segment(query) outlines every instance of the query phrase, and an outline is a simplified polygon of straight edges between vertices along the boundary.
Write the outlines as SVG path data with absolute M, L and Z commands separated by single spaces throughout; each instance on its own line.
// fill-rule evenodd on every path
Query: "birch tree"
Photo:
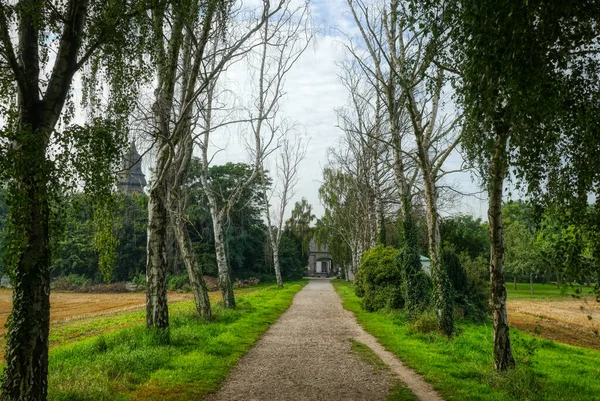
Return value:
M 252 139 L 248 141 L 249 153 L 253 160 L 252 174 L 238 185 L 225 199 L 219 199 L 219 193 L 211 184 L 208 174 L 211 160 L 209 153 L 211 134 L 228 123 L 217 120 L 215 114 L 218 110 L 219 94 L 216 81 L 209 85 L 201 107 L 202 122 L 200 134 L 196 136 L 195 141 L 201 151 L 200 164 L 200 175 L 201 183 L 208 200 L 213 224 L 216 257 L 219 275 L 219 284 L 226 308 L 235 308 L 235 301 L 227 259 L 223 228 L 233 207 L 240 199 L 245 190 L 257 180 L 261 174 L 264 158 L 271 152 L 275 142 L 276 130 L 271 129 L 276 123 L 276 118 L 283 91 L 285 77 L 307 46 L 310 38 L 305 36 L 307 20 L 307 5 L 292 9 L 288 0 L 278 2 L 276 9 L 271 7 L 269 2 L 264 2 L 263 22 L 254 33 L 259 35 L 260 45 L 248 54 L 258 60 L 255 77 L 254 102 L 249 118 L 245 120 L 252 135 Z
M 262 182 L 262 186 L 265 205 L 265 215 L 267 222 L 267 229 L 269 242 L 273 256 L 273 264 L 276 277 L 277 285 L 282 288 L 283 283 L 280 264 L 279 263 L 279 251 L 281 240 L 283 233 L 284 217 L 289 203 L 296 193 L 296 188 L 299 178 L 299 170 L 301 162 L 306 158 L 306 146 L 300 138 L 295 140 L 288 136 L 297 134 L 292 130 L 286 130 L 286 137 L 284 137 L 280 146 L 277 160 L 275 166 L 275 186 L 280 185 L 279 190 L 275 189 L 273 194 L 269 196 L 265 179 L 266 172 L 263 166 Z M 277 197 L 278 201 L 274 208 L 271 209 L 270 200 Z
M 348 0 L 353 16 L 372 60 L 370 65 L 363 62 L 366 72 L 374 76 L 373 81 L 378 82 L 377 87 L 383 90 L 389 112 L 393 146 L 398 160 L 395 164 L 399 188 L 407 187 L 407 181 L 403 159 L 412 159 L 419 166 L 427 215 L 428 238 L 432 277 L 434 285 L 434 301 L 441 328 L 448 336 L 453 333 L 453 319 L 452 292 L 447 272 L 441 264 L 438 204 L 439 200 L 438 181 L 447 173 L 443 169 L 443 164 L 461 140 L 455 129 L 461 119 L 457 116 L 440 115 L 440 104 L 444 82 L 444 71 L 433 64 L 433 55 L 443 50 L 443 31 L 435 36 L 417 25 L 421 15 L 415 9 L 398 0 L 391 0 L 388 6 L 370 8 L 366 1 Z M 398 124 L 399 116 L 406 116 L 409 123 L 408 128 Z M 413 139 L 414 147 L 407 146 L 402 140 L 410 135 Z M 410 203 L 408 198 L 402 207 L 408 212 Z M 389 79 L 383 83 L 382 77 L 385 70 Z M 404 189 L 403 196 L 409 198 L 410 190 Z M 405 214 L 404 219 L 410 224 L 409 212 Z
M 62 192 L 76 182 L 90 192 L 101 194 L 110 189 L 113 177 L 110 172 L 120 152 L 118 143 L 125 137 L 124 126 L 137 82 L 133 79 L 136 63 L 130 64 L 129 56 L 135 58 L 144 42 L 143 37 L 144 28 L 137 23 L 144 5 L 136 1 L 110 2 L 87 0 L 50 1 L 25 0 L 16 2 L 0 1 L 0 78 L 2 87 L 1 104 L 4 128 L 0 131 L 0 175 L 8 184 L 8 201 L 11 211 L 8 231 L 9 267 L 14 285 L 13 304 L 7 336 L 6 365 L 2 382 L 2 400 L 46 400 L 47 392 L 51 236 L 55 234 L 53 212 Z M 75 105 L 72 99 L 74 85 L 81 73 L 86 78 L 83 82 L 86 104 L 95 104 L 97 113 L 86 125 L 74 125 Z M 105 91 L 104 103 L 99 100 L 98 91 Z
M 529 2 L 456 0 L 439 3 L 426 1 L 419 5 L 425 7 L 428 27 L 437 31 L 439 21 L 448 21 L 454 27 L 449 33 L 453 42 L 446 53 L 438 55 L 437 64 L 454 73 L 459 102 L 465 110 L 465 131 L 463 143 L 470 160 L 482 170 L 489 197 L 488 218 L 491 250 L 490 267 L 491 300 L 494 329 L 494 365 L 497 370 L 503 371 L 515 365 L 512 349 L 506 308 L 504 227 L 502 221 L 502 207 L 505 181 L 513 172 L 532 199 L 538 200 L 548 194 L 550 199 L 570 205 L 576 213 L 586 210 L 589 193 L 596 192 L 598 168 L 588 168 L 599 148 L 597 122 L 598 104 L 596 98 L 599 88 L 598 40 L 600 32 L 597 22 L 598 1 L 583 3 L 575 2 L 548 3 L 543 1 Z
M 215 92 L 216 83 L 222 71 L 261 43 L 256 37 L 268 21 L 284 9 L 287 2 L 282 0 L 272 5 L 267 1 L 255 9 L 242 9 L 232 14 L 233 1 L 224 2 L 213 0 L 206 3 L 196 1 L 167 4 L 153 10 L 155 43 L 154 56 L 157 61 L 157 79 L 156 100 L 153 106 L 154 142 L 156 157 L 153 179 L 150 186 L 148 238 L 147 289 L 147 327 L 168 328 L 168 313 L 166 293 L 165 237 L 170 220 L 174 234 L 194 291 L 198 314 L 209 318 L 210 309 L 201 270 L 192 251 L 183 212 L 185 201 L 185 190 L 182 186 L 188 175 L 196 139 L 204 134 L 207 140 L 211 128 L 212 102 Z M 228 274 L 220 274 L 220 281 L 226 305 L 232 305 L 233 294 Z M 233 35 L 225 36 L 229 20 L 242 19 L 242 11 L 251 13 L 246 26 L 238 24 Z M 222 227 L 215 230 L 215 238 L 223 239 Z M 217 254 L 223 256 L 225 250 L 217 244 Z M 221 273 L 226 272 L 221 262 Z

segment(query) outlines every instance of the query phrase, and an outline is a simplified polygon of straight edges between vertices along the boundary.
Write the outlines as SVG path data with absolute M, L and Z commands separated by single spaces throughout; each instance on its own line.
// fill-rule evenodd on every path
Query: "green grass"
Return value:
M 196 317 L 193 302 L 180 302 L 170 307 L 171 319 L 170 342 L 161 333 L 148 331 L 138 323 L 144 312 L 130 312 L 108 317 L 91 319 L 79 325 L 54 330 L 55 341 L 67 340 L 74 335 L 91 330 L 113 330 L 108 333 L 57 346 L 49 352 L 49 400 L 73 401 L 80 400 L 183 400 L 198 399 L 210 392 L 215 391 L 234 365 L 290 305 L 295 294 L 305 285 L 306 281 L 288 282 L 282 290 L 274 286 L 261 286 L 236 297 L 238 308 L 234 310 L 225 310 L 220 303 L 213 307 L 214 319 L 208 323 Z M 133 326 L 114 330 L 114 328 L 133 324 Z
M 419 401 L 419 397 L 418 399 L 411 390 L 406 387 L 402 382 L 397 382 L 392 388 L 385 401 Z
M 378 372 L 389 370 L 389 368 L 373 350 L 366 345 L 356 340 L 350 339 L 351 345 L 351 351 L 356 354 L 365 362 L 373 366 L 374 369 Z
M 583 286 L 582 294 L 578 294 L 579 286 L 573 286 L 565 284 L 561 288 L 557 288 L 555 283 L 542 284 L 538 283 L 534 283 L 534 294 L 532 295 L 530 291 L 530 283 L 517 283 L 517 290 L 514 290 L 514 282 L 507 282 L 506 286 L 509 300 L 552 300 L 569 299 L 575 297 L 590 295 L 593 291 L 593 287 Z
M 359 356 L 362 360 L 371 365 L 372 365 L 376 372 L 380 373 L 389 371 L 389 366 L 370 348 L 366 345 L 356 340 L 350 339 L 351 345 L 351 351 Z M 388 401 L 420 401 L 405 384 L 396 379 L 386 399 Z
M 360 306 L 360 300 L 354 293 L 352 285 L 340 280 L 334 280 L 334 284 L 343 301 L 345 308 L 355 313 L 358 321 L 366 330 L 376 337 L 383 346 L 396 355 L 406 364 L 421 374 L 448 400 L 476 400 L 495 401 L 514 400 L 551 401 L 576 400 L 587 401 L 600 400 L 600 351 L 564 345 L 545 340 L 540 340 L 518 330 L 511 330 L 511 338 L 518 365 L 517 369 L 503 374 L 494 373 L 492 355 L 493 345 L 491 323 L 475 324 L 464 322 L 457 325 L 459 334 L 452 339 L 448 339 L 438 334 L 420 334 L 412 332 L 402 312 L 383 312 L 371 313 L 363 311 Z

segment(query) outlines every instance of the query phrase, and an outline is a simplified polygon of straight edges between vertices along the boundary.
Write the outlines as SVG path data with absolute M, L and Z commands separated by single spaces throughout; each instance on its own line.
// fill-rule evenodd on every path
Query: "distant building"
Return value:
M 421 255 L 420 254 L 420 259 L 421 265 L 426 274 L 431 275 L 431 269 L 430 264 L 431 266 L 431 261 L 428 257 Z
M 122 171 L 118 185 L 120 190 L 126 193 L 132 193 L 136 192 L 144 195 L 144 188 L 147 184 L 144 173 L 142 171 L 141 161 L 142 159 L 135 146 L 135 143 L 132 141 L 128 152 L 124 156 L 122 164 Z
M 333 262 L 328 245 L 319 245 L 312 239 L 309 244 L 308 276 L 323 276 L 330 277 L 337 273 L 337 269 Z

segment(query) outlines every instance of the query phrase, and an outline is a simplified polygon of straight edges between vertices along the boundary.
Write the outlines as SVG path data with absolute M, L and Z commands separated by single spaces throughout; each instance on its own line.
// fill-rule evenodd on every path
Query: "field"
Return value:
M 514 291 L 512 283 L 507 283 L 508 297 L 508 315 L 511 326 L 530 333 L 536 336 L 573 345 L 586 347 L 600 350 L 600 305 L 593 296 L 589 295 L 591 288 L 584 286 L 583 295 L 576 294 L 575 289 L 571 287 L 566 287 L 561 290 L 552 284 L 535 284 L 534 295 L 530 295 L 529 284 L 518 283 L 518 290 Z
M 379 340 L 382 345 L 395 354 L 406 364 L 421 374 L 447 399 L 458 400 L 505 401 L 530 400 L 534 401 L 591 400 L 600 400 L 600 351 L 562 344 L 544 339 L 538 339 L 520 330 L 511 329 L 512 346 L 517 362 L 517 368 L 504 374 L 494 373 L 492 357 L 493 344 L 491 321 L 478 324 L 463 322 L 457 325 L 458 335 L 450 339 L 436 333 L 416 333 L 401 312 L 381 312 L 371 313 L 363 311 L 360 306 L 360 300 L 354 293 L 352 285 L 340 280 L 335 280 L 334 284 L 344 303 L 344 307 L 355 314 L 359 323 Z
M 84 293 L 51 292 L 51 323 L 53 324 L 97 316 L 114 314 L 115 313 L 140 309 L 145 306 L 145 293 L 100 294 Z M 6 333 L 5 325 L 7 318 L 11 311 L 12 305 L 12 290 L 8 289 L 0 289 L 0 335 Z M 174 292 L 170 292 L 168 296 L 169 302 L 176 302 L 192 299 L 192 295 Z

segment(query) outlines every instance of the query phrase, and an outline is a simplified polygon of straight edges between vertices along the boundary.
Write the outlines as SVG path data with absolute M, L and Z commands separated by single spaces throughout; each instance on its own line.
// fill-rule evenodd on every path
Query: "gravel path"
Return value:
M 343 309 L 340 299 L 329 280 L 314 279 L 296 295 L 292 305 L 236 366 L 220 390 L 208 399 L 215 401 L 320 400 L 384 400 L 393 381 L 399 378 L 423 401 L 443 401 L 422 378 L 407 368 L 394 356 L 386 351 L 367 333 L 358 325 L 352 313 Z M 351 351 L 350 337 L 372 348 L 390 368 L 397 378 L 393 378 L 391 373 L 378 371 Z

